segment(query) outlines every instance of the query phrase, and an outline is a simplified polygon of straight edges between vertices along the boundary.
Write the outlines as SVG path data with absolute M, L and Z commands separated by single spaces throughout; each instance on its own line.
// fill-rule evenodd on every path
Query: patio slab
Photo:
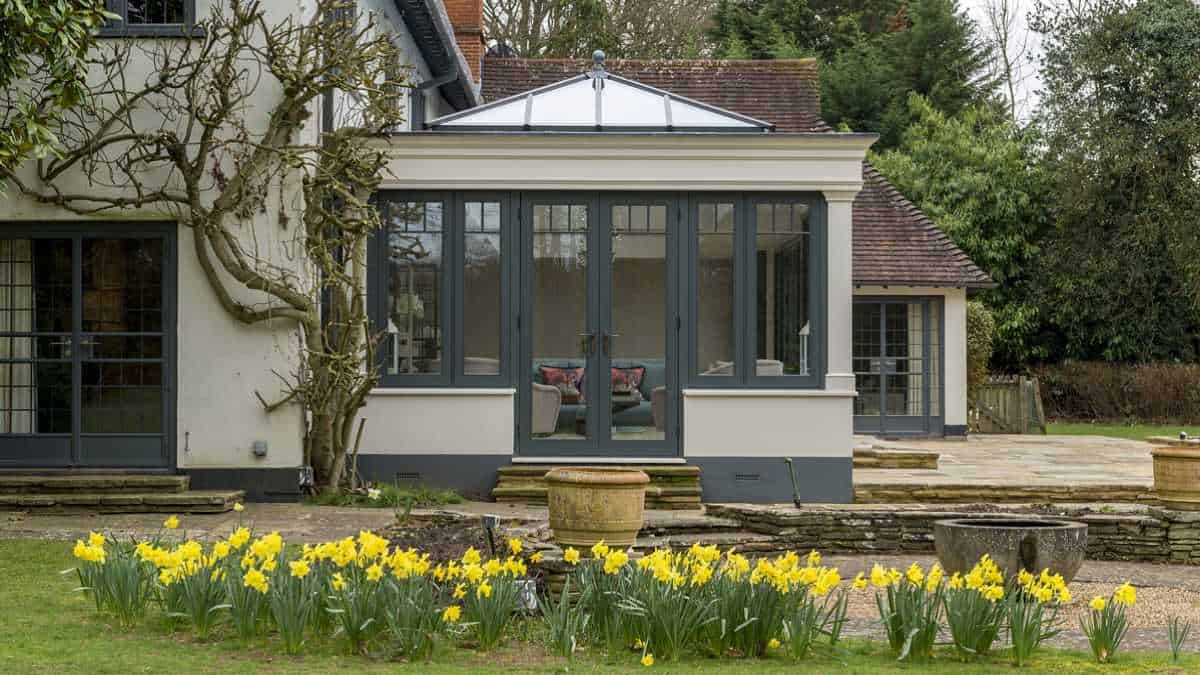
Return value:
M 974 435 L 965 440 L 917 439 L 909 441 L 870 441 L 878 448 L 936 452 L 940 455 L 937 469 L 854 469 L 855 485 L 969 485 L 997 487 L 1061 486 L 1112 486 L 1149 488 L 1154 486 L 1150 444 L 1141 441 L 1095 436 Z

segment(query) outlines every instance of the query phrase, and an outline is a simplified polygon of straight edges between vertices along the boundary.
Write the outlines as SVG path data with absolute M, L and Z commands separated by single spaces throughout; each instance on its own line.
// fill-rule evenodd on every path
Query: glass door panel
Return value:
M 106 466 L 150 466 L 161 464 L 164 453 L 164 421 L 166 416 L 164 382 L 164 240 L 157 238 L 129 238 L 95 239 L 82 239 L 81 281 L 80 384 L 81 463 Z
M 530 204 L 526 210 L 528 251 L 527 325 L 531 367 L 526 399 L 530 439 L 580 444 L 593 438 L 595 421 L 588 416 L 593 399 L 599 392 L 592 377 L 597 334 L 591 317 L 593 284 L 591 206 L 587 201 L 564 200 Z
M 0 238 L 0 465 L 65 466 L 72 462 L 72 282 L 73 248 L 71 239 Z
M 673 378 L 669 377 L 668 326 L 669 271 L 668 264 L 668 219 L 672 210 L 667 202 L 616 202 L 607 205 L 609 250 L 604 308 L 605 321 L 601 337 L 601 350 L 608 369 L 608 439 L 615 442 L 666 440 L 668 428 L 673 424 Z

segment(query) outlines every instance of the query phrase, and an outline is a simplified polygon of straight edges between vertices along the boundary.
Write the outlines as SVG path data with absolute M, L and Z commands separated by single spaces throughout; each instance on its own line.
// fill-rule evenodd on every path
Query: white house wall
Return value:
M 304 463 L 302 449 L 303 417 L 299 406 L 288 405 L 268 415 L 255 394 L 271 401 L 282 393 L 279 375 L 294 373 L 299 344 L 294 324 L 282 321 L 246 326 L 231 318 L 219 304 L 196 260 L 191 229 L 180 225 L 177 234 L 177 351 L 176 360 L 177 408 L 175 450 L 178 468 L 194 470 L 193 485 L 204 471 L 286 470 L 282 482 L 296 492 L 296 468 Z M 267 262 L 291 270 L 305 279 L 298 240 L 300 219 L 292 213 L 286 226 L 281 224 L 280 212 L 300 208 L 298 184 L 272 185 L 267 210 L 236 227 L 243 244 Z M 122 211 L 89 218 L 29 200 L 11 187 L 0 195 L 0 222 L 90 222 L 100 235 L 109 223 L 175 220 L 172 213 L 149 209 Z M 382 9 L 415 71 L 426 79 L 429 72 L 392 3 L 384 0 L 362 0 L 364 8 Z M 303 17 L 312 11 L 312 2 L 281 0 L 263 3 L 268 24 L 284 20 L 289 15 Z M 246 107 L 249 128 L 262 128 L 270 112 L 268 102 L 276 96 L 268 77 L 258 86 L 263 105 Z M 121 191 L 91 184 L 78 172 L 63 182 L 65 190 L 119 195 Z M 300 131 L 299 142 L 316 143 L 321 126 L 319 101 L 307 126 Z M 135 60 L 126 75 L 134 83 L 154 74 L 150 62 Z M 243 302 L 260 305 L 267 299 L 261 294 L 240 289 L 234 281 L 230 286 Z M 197 17 L 207 17 L 213 3 L 222 4 L 228 0 L 198 0 Z M 137 113 L 148 124 L 157 125 L 157 119 L 151 111 Z M 265 443 L 266 456 L 255 456 L 255 442 Z M 28 181 L 34 175 L 30 165 L 19 174 Z M 431 96 L 435 110 L 445 105 L 438 96 Z M 103 43 L 111 40 L 140 38 L 104 38 Z

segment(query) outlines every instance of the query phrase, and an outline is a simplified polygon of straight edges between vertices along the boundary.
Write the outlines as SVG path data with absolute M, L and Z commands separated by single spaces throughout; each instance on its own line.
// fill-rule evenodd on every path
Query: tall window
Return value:
M 443 318 L 440 311 L 444 293 L 443 251 L 444 237 L 443 229 L 446 206 L 444 201 L 406 201 L 391 203 L 385 232 L 386 278 L 386 332 L 388 360 L 384 371 L 389 375 L 441 374 L 443 367 Z
M 504 382 L 509 314 L 505 304 L 508 270 L 508 203 L 506 195 L 435 193 L 382 193 L 378 200 L 385 226 L 375 238 L 371 284 L 372 305 L 376 328 L 382 332 L 383 343 L 379 351 L 383 385 L 395 386 L 497 385 Z
M 818 387 L 823 369 L 823 262 L 824 250 L 822 206 L 818 199 L 802 195 L 702 195 L 696 196 L 690 224 L 691 286 L 694 291 L 690 324 L 692 350 L 690 383 L 694 386 L 737 387 Z

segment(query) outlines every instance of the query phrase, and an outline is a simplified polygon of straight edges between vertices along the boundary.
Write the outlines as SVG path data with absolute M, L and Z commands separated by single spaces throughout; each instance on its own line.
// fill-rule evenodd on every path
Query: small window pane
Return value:
M 698 374 L 712 376 L 732 376 L 735 370 L 734 263 L 735 240 L 734 231 L 733 203 L 699 205 L 700 225 L 697 244 L 698 251 L 696 289 L 697 298 L 696 337 Z
M 386 235 L 387 276 L 386 329 L 388 336 L 388 362 L 386 368 L 387 374 L 441 374 L 444 330 L 441 324 L 441 306 L 444 278 L 442 221 L 444 206 L 441 201 L 393 203 Z
M 629 231 L 629 207 L 624 205 L 617 205 L 612 207 L 612 226 L 614 231 L 623 232 Z
M 645 232 L 647 228 L 648 217 L 646 205 L 635 205 L 630 207 L 630 230 L 637 232 Z
M 502 279 L 501 266 L 500 204 L 496 202 L 467 202 L 465 206 L 468 224 L 472 213 L 481 214 L 483 232 L 466 229 L 463 241 L 463 318 L 462 323 L 463 375 L 500 375 L 501 351 Z
M 811 372 L 809 345 L 811 331 L 808 274 L 809 240 L 804 228 L 793 221 L 793 214 L 800 218 L 807 212 L 802 205 L 782 204 L 759 204 L 755 210 L 756 219 L 773 213 L 772 224 L 756 221 L 756 360 L 755 374 L 761 376 L 806 375 Z
M 184 4 L 186 0 L 126 0 L 127 23 L 131 25 L 146 25 L 181 24 L 185 21 Z
M 483 205 L 479 202 L 469 202 L 464 205 L 464 230 L 468 232 L 478 232 L 483 230 Z
M 666 207 L 662 205 L 655 205 L 650 207 L 650 219 L 649 228 L 651 232 L 662 233 L 666 231 Z

